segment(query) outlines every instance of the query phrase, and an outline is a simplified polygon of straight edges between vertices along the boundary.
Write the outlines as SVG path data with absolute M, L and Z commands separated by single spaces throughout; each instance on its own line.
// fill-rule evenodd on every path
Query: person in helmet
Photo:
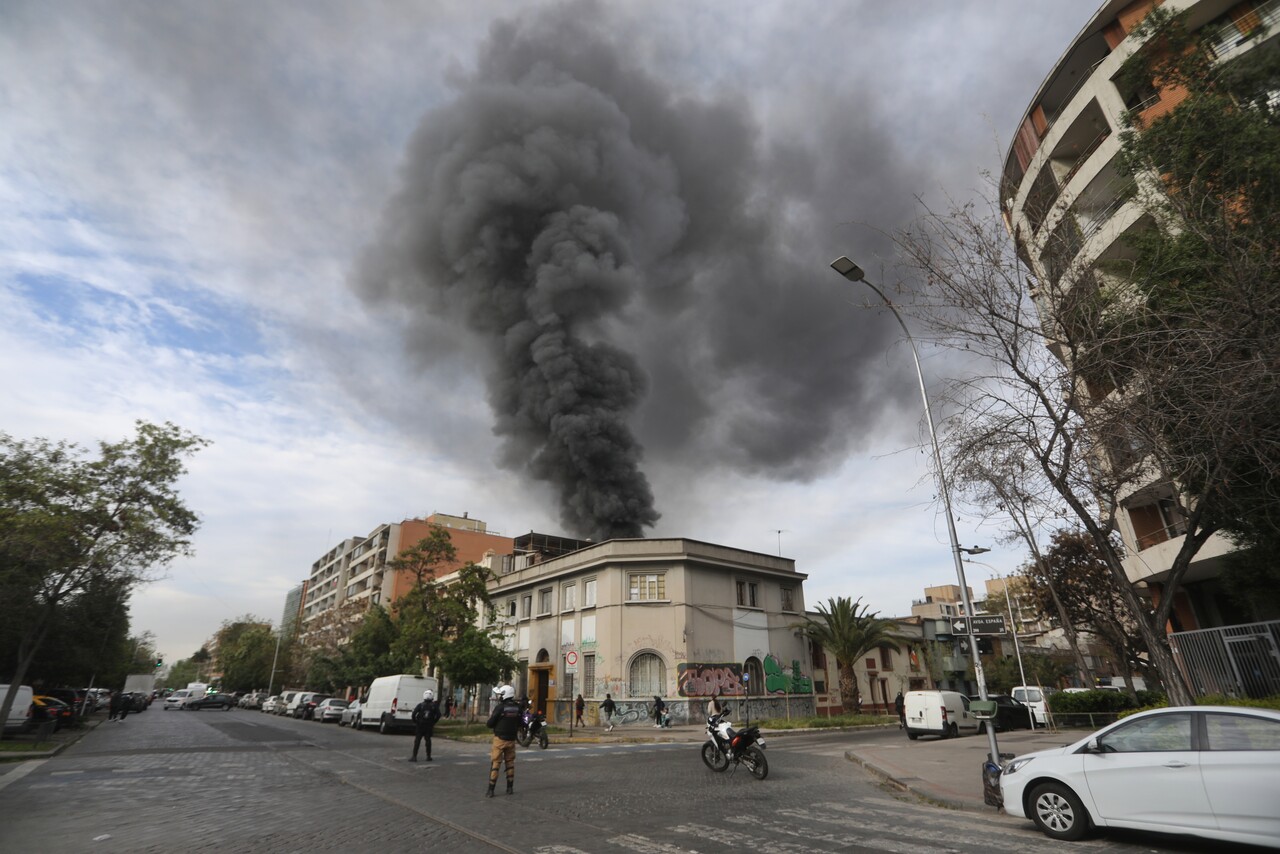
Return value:
M 486 796 L 493 798 L 500 765 L 505 763 L 506 777 L 506 791 L 508 795 L 513 794 L 515 770 L 516 736 L 521 720 L 522 712 L 520 705 L 515 699 L 514 689 L 509 685 L 499 685 L 494 691 L 496 703 L 485 725 L 494 731 L 490 755 L 491 764 L 488 787 Z
M 433 691 L 425 690 L 423 700 L 413 709 L 412 718 L 415 728 L 415 736 L 412 753 L 408 760 L 416 763 L 420 745 L 425 738 L 426 756 L 426 761 L 432 761 L 432 739 L 434 727 L 441 716 L 439 705 L 435 700 Z

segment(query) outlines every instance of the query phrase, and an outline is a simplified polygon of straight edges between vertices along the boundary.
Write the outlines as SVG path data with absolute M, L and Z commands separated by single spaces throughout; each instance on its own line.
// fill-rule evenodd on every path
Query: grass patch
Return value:
M 442 721 L 437 722 L 434 733 L 444 737 L 463 737 L 488 734 L 491 732 L 482 721 L 470 723 L 463 721 Z
M 897 718 L 892 716 L 855 714 L 830 717 L 821 716 L 800 718 L 796 717 L 770 719 L 758 722 L 760 728 L 781 730 L 794 729 L 813 729 L 876 726 L 897 723 Z
M 34 742 L 5 740 L 0 742 L 0 753 L 7 752 L 17 752 L 40 751 L 48 750 L 55 747 L 57 743 L 51 742 Z

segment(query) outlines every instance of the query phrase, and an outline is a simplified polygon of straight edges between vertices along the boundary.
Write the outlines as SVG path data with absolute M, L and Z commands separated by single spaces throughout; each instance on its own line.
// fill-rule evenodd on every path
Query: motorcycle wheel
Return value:
M 764 753 L 761 749 L 755 746 L 749 746 L 740 761 L 747 766 L 754 777 L 759 780 L 763 780 L 767 777 L 769 772 L 768 763 Z
M 531 742 L 531 737 L 527 730 L 522 729 L 517 732 L 516 740 L 518 744 L 523 747 L 528 747 Z
M 549 743 L 549 739 L 545 729 L 543 729 L 539 734 L 540 747 L 544 750 L 548 748 Z
M 729 762 L 728 756 L 713 743 L 709 741 L 703 744 L 701 752 L 702 761 L 712 770 L 718 772 L 722 772 L 727 769 Z

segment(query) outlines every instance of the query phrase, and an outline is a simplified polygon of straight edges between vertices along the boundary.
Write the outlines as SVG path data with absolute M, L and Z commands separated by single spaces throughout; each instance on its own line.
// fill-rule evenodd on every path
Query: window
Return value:
M 596 584 L 597 582 L 595 578 L 584 581 L 584 594 L 582 608 L 593 608 L 596 604 Z
M 1191 713 L 1167 713 L 1137 720 L 1128 725 L 1117 728 L 1099 740 L 1104 753 L 1118 752 L 1122 753 L 1188 751 L 1192 749 Z
M 595 696 L 595 655 L 584 655 L 582 658 L 582 664 L 583 676 L 581 690 L 584 696 L 588 698 Z
M 629 696 L 634 697 L 651 697 L 655 695 L 665 696 L 665 666 L 662 660 L 658 655 L 651 653 L 641 653 L 634 658 L 630 667 Z
M 552 588 L 546 588 L 538 592 L 538 616 L 550 615 L 552 607 Z
M 885 648 L 880 649 L 881 669 L 883 671 L 893 671 L 892 653 L 890 649 Z
M 1207 751 L 1273 751 L 1280 750 L 1280 723 L 1273 721 L 1241 715 L 1210 713 L 1205 715 L 1207 731 Z
M 532 594 L 522 596 L 521 601 L 521 619 L 528 619 L 531 617 L 532 603 Z
M 562 585 L 561 592 L 561 611 L 572 611 L 576 609 L 576 592 L 577 586 L 575 582 Z
M 516 618 L 516 601 L 514 598 L 507 601 L 507 616 L 511 618 Z
M 870 672 L 875 672 L 877 669 L 877 660 L 873 657 L 869 657 L 865 659 L 865 665 L 866 669 Z
M 781 588 L 781 610 L 785 612 L 795 612 L 794 588 L 785 586 Z
M 747 607 L 754 608 L 759 607 L 758 602 L 758 584 L 754 582 L 737 581 L 737 604 L 741 607 Z
M 665 573 L 654 573 L 652 574 L 632 574 L 628 577 L 630 582 L 629 593 L 629 601 L 661 601 L 666 600 L 665 583 Z

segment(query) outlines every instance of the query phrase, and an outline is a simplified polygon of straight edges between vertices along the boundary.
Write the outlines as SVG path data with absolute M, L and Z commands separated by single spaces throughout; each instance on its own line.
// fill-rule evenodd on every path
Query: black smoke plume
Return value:
M 356 286 L 370 302 L 410 307 L 411 346 L 425 354 L 462 329 L 486 345 L 488 394 L 505 465 L 555 486 L 562 522 L 574 535 L 601 538 L 640 536 L 660 518 L 641 463 L 641 442 L 673 467 L 715 465 L 803 479 L 819 472 L 832 452 L 846 449 L 892 400 L 883 387 L 912 390 L 880 365 L 872 376 L 856 369 L 883 350 L 885 323 L 831 310 L 831 290 L 817 287 L 814 278 L 831 274 L 813 251 L 814 200 L 832 192 L 812 153 L 794 145 L 765 145 L 744 99 L 731 95 L 709 100 L 675 93 L 612 35 L 603 10 L 592 3 L 574 3 L 493 25 L 474 72 L 458 82 L 455 100 L 427 114 L 409 145 L 400 188 L 360 266 Z M 863 167 L 888 173 L 889 149 L 870 132 L 858 143 Z

